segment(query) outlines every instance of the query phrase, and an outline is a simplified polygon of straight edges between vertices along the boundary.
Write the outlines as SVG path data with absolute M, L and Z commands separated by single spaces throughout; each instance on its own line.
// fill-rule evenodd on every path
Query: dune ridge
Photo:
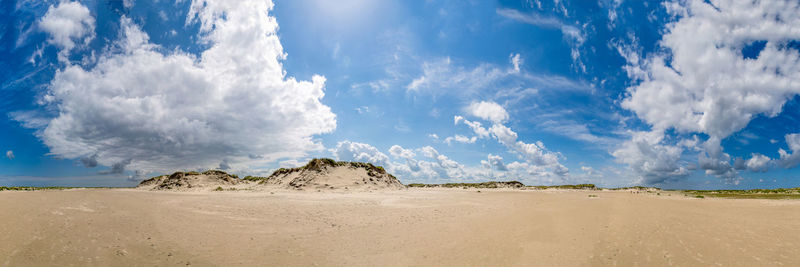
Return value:
M 170 175 L 162 175 L 143 180 L 136 188 L 148 190 L 189 191 L 254 190 L 282 189 L 305 190 L 398 190 L 407 188 L 394 176 L 386 172 L 384 168 L 370 163 L 335 161 L 331 159 L 315 158 L 305 165 L 297 168 L 280 168 L 267 177 L 248 176 L 242 179 L 235 175 L 218 170 L 211 170 L 203 172 L 176 172 Z

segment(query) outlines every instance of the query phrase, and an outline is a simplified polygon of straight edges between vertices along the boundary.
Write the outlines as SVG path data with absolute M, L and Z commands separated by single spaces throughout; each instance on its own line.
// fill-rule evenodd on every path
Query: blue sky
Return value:
M 404 182 L 426 183 L 519 180 L 527 184 L 594 183 L 603 186 L 653 185 L 668 188 L 765 188 L 798 186 L 800 104 L 796 95 L 800 93 L 800 8 L 796 2 L 745 3 L 741 1 L 427 1 L 136 1 L 3 1 L 0 10 L 0 114 L 0 151 L 0 185 L 131 186 L 142 178 L 173 171 L 218 168 L 241 174 L 267 175 L 277 167 L 295 167 L 316 156 L 384 165 Z

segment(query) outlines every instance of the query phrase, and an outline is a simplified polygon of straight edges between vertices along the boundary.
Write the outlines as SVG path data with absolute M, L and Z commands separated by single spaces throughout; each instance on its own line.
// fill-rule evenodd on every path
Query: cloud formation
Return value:
M 478 102 L 472 102 L 468 107 L 467 105 L 466 110 L 470 115 L 486 120 L 488 120 L 494 123 L 501 123 L 507 120 L 509 116 L 506 110 L 500 105 L 494 102 L 488 101 L 482 101 Z
M 619 52 L 628 60 L 627 74 L 638 83 L 628 88 L 621 106 L 632 111 L 641 119 L 652 127 L 652 134 L 636 134 L 618 150 L 612 153 L 618 161 L 626 163 L 645 177 L 673 177 L 683 173 L 684 165 L 677 163 L 682 151 L 677 145 L 663 142 L 663 137 L 643 138 L 643 135 L 661 136 L 666 131 L 672 129 L 679 133 L 704 133 L 710 137 L 699 147 L 698 166 L 709 174 L 731 179 L 737 175 L 729 155 L 722 150 L 721 141 L 744 128 L 755 117 L 761 115 L 772 117 L 778 114 L 787 100 L 800 92 L 800 53 L 788 43 L 800 39 L 797 27 L 800 23 L 800 3 L 795 2 L 747 1 L 726 0 L 710 2 L 699 0 L 666 2 L 667 12 L 676 19 L 665 26 L 665 33 L 659 43 L 663 52 L 651 53 L 644 59 L 631 47 L 619 46 Z M 754 155 L 749 161 L 752 170 L 763 170 L 764 155 Z
M 337 159 L 337 160 L 367 162 L 379 165 L 386 165 L 388 162 L 388 157 L 376 148 L 368 144 L 355 142 L 346 140 L 338 142 L 336 147 L 331 150 Z M 408 153 L 403 151 L 398 153 Z
M 788 146 L 791 153 L 786 151 L 782 148 L 778 150 L 780 157 L 779 164 L 785 168 L 793 168 L 800 165 L 800 147 L 800 133 L 794 133 L 785 135 L 785 140 Z
M 478 138 L 485 138 L 492 137 L 508 149 L 533 166 L 548 168 L 552 174 L 559 176 L 565 176 L 568 172 L 568 168 L 561 164 L 559 159 L 564 157 L 559 153 L 549 151 L 540 140 L 533 143 L 528 143 L 518 140 L 518 134 L 502 123 L 508 116 L 504 108 L 498 104 L 493 102 L 481 102 L 481 104 L 472 104 L 465 109 L 477 117 L 492 121 L 492 125 L 488 128 L 484 128 L 480 122 L 468 120 L 461 116 L 455 116 L 454 121 L 456 125 L 463 123 L 468 126 L 475 133 Z
M 306 152 L 323 149 L 320 143 L 312 139 L 314 135 L 333 131 L 336 127 L 336 116 L 321 101 L 324 95 L 325 77 L 314 75 L 310 81 L 299 81 L 286 75 L 281 63 L 286 56 L 276 33 L 279 24 L 268 14 L 274 5 L 269 1 L 192 1 L 186 24 L 200 23 L 200 39 L 208 47 L 197 56 L 178 50 L 167 52 L 149 41 L 149 36 L 130 19 L 122 17 L 120 39 L 98 59 L 96 66 L 90 68 L 79 65 L 69 65 L 57 71 L 43 100 L 47 107 L 57 110 L 58 114 L 39 129 L 38 134 L 54 156 L 73 159 L 86 159 L 87 166 L 100 165 L 112 167 L 112 172 L 129 170 L 169 172 L 178 169 L 211 168 L 221 166 L 241 169 L 282 158 L 304 156 Z M 62 51 L 70 49 L 70 39 L 87 34 L 70 28 L 67 33 L 51 32 L 52 38 L 62 46 Z M 17 120 L 28 123 L 28 119 L 21 116 Z
M 56 6 L 50 5 L 46 13 L 39 22 L 39 27 L 48 34 L 48 38 L 47 42 L 60 48 L 58 55 L 59 61 L 66 61 L 71 50 L 79 45 L 87 45 L 95 36 L 95 20 L 87 7 L 78 2 L 62 1 Z

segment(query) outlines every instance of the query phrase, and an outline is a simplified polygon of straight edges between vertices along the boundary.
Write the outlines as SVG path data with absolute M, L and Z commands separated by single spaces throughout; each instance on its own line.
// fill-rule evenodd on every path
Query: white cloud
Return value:
M 491 121 L 495 123 L 501 123 L 507 120 L 509 116 L 507 112 L 503 107 L 496 103 L 491 101 L 482 101 L 478 102 L 472 102 L 468 107 L 467 105 L 466 110 L 469 114 L 482 119 Z
M 612 154 L 619 163 L 627 164 L 640 178 L 640 183 L 659 183 L 671 179 L 679 178 L 688 175 L 688 169 L 681 162 L 681 155 L 684 149 L 679 146 L 665 144 L 663 141 L 663 134 L 656 132 L 633 132 L 631 140 L 622 143 Z
M 39 22 L 39 27 L 48 34 L 48 38 L 47 42 L 60 48 L 58 55 L 59 61 L 67 61 L 70 51 L 78 45 L 87 45 L 95 36 L 95 20 L 87 7 L 78 2 L 62 1 L 56 6 L 50 5 L 46 13 Z
M 458 181 L 466 179 L 475 179 L 480 177 L 471 174 L 472 169 L 461 164 L 440 153 L 432 147 L 428 146 L 416 149 L 425 159 L 420 159 L 414 158 L 418 155 L 413 150 L 404 148 L 398 145 L 393 145 L 389 151 L 393 157 L 403 162 L 392 161 L 387 164 L 387 170 L 406 182 L 427 182 L 432 183 Z
M 616 25 L 617 20 L 618 16 L 617 14 L 617 10 L 621 5 L 623 1 L 624 0 L 613 0 L 608 7 L 608 16 L 607 16 L 609 21 L 608 23 L 608 27 L 609 29 L 613 29 Z
M 493 168 L 500 171 L 507 171 L 508 169 L 504 163 L 503 164 L 503 159 L 501 156 L 490 154 L 487 155 L 487 159 L 486 161 L 482 161 L 482 163 L 485 162 L 485 165 L 491 168 Z
M 158 12 L 158 16 L 164 21 L 168 21 L 169 19 L 169 18 L 165 11 L 162 10 Z
M 719 141 L 744 128 L 757 115 L 776 116 L 785 102 L 794 95 L 800 93 L 800 82 L 796 79 L 800 74 L 800 52 L 785 45 L 790 41 L 800 39 L 800 33 L 795 26 L 800 24 L 800 3 L 792 2 L 777 5 L 773 2 L 724 0 L 711 3 L 698 0 L 665 3 L 669 13 L 676 17 L 676 21 L 668 24 L 660 44 L 664 52 L 656 52 L 643 59 L 630 46 L 617 46 L 620 52 L 629 63 L 625 68 L 631 78 L 640 82 L 630 88 L 621 105 L 652 126 L 652 132 L 663 132 L 672 128 L 679 133 L 701 132 L 710 135 L 699 157 L 698 165 L 708 173 L 727 178 L 737 175 L 730 164 L 730 156 L 722 151 Z M 633 139 L 629 144 L 651 145 L 655 147 L 645 148 L 626 147 L 625 151 L 634 150 L 665 151 L 671 160 L 678 158 L 677 150 L 669 149 L 659 142 L 639 142 Z M 765 46 L 754 58 L 748 58 L 742 51 L 745 47 L 760 43 Z M 679 167 L 670 160 L 667 164 L 661 164 L 669 177 L 673 173 L 681 173 Z M 617 158 L 621 161 L 635 164 L 647 162 L 637 159 Z M 629 154 L 619 153 L 623 158 Z
M 393 145 L 389 150 L 390 155 L 394 157 L 402 158 L 407 159 L 416 157 L 416 155 L 413 151 L 413 150 L 408 149 L 404 149 L 404 148 L 398 145 Z
M 370 108 L 367 106 L 361 106 L 354 109 L 360 114 L 370 113 Z
M 126 168 L 133 170 L 168 172 L 177 169 L 192 169 L 216 167 L 223 163 L 239 169 L 255 166 L 281 158 L 303 157 L 308 151 L 320 150 L 323 146 L 313 139 L 314 135 L 333 131 L 336 127 L 336 116 L 320 101 L 324 95 L 325 77 L 314 75 L 310 81 L 299 81 L 286 75 L 280 61 L 286 57 L 276 33 L 279 24 L 268 14 L 273 5 L 268 1 L 193 1 L 186 23 L 201 23 L 201 39 L 209 48 L 197 56 L 180 51 L 163 53 L 158 45 L 150 43 L 148 35 L 129 19 L 123 17 L 121 21 L 121 37 L 109 51 L 99 57 L 97 65 L 89 69 L 76 65 L 69 65 L 57 72 L 43 101 L 50 108 L 57 110 L 58 114 L 39 129 L 38 135 L 49 148 L 52 155 L 64 158 L 81 158 L 96 157 L 99 164 L 107 167 L 127 161 Z M 40 124 L 33 119 L 17 116 L 22 123 Z M 55 40 L 64 39 L 56 35 Z
M 484 138 L 489 137 L 490 133 L 487 129 L 483 127 L 481 123 L 476 121 L 470 121 L 461 116 L 454 116 L 454 124 L 457 125 L 462 122 L 471 128 L 476 135 L 480 138 Z
M 331 150 L 335 156 L 337 160 L 350 161 L 367 162 L 382 166 L 386 166 L 389 161 L 388 156 L 381 152 L 376 148 L 368 144 L 348 141 L 342 141 L 337 143 L 337 146 Z
M 486 138 L 491 136 L 508 149 L 532 165 L 538 167 L 547 167 L 554 175 L 563 176 L 568 173 L 568 169 L 558 161 L 563 157 L 560 153 L 548 151 L 542 142 L 526 143 L 522 141 L 518 141 L 518 134 L 500 122 L 507 120 L 507 113 L 504 108 L 496 104 L 493 105 L 489 104 L 490 108 L 478 109 L 468 107 L 467 110 L 483 110 L 473 115 L 494 121 L 492 126 L 487 129 L 482 126 L 479 122 L 470 121 L 461 116 L 455 116 L 454 121 L 456 125 L 462 122 L 471 128 L 478 138 Z
M 782 149 L 778 150 L 780 157 L 779 163 L 782 167 L 787 168 L 793 168 L 800 165 L 800 147 L 800 133 L 794 133 L 785 135 L 785 140 L 792 154 Z
M 724 138 L 741 129 L 757 114 L 773 116 L 780 112 L 782 105 L 790 96 L 800 93 L 800 83 L 795 79 L 800 73 L 800 54 L 795 50 L 784 46 L 788 41 L 800 39 L 800 31 L 796 31 L 796 25 L 800 24 L 800 2 L 777 6 L 770 2 L 716 1 L 714 5 L 697 0 L 685 2 L 685 7 L 675 2 L 669 5 L 672 14 L 684 16 L 667 26 L 668 30 L 660 43 L 669 53 L 655 54 L 643 62 L 632 62 L 633 67 L 640 69 L 646 74 L 640 83 L 628 89 L 630 94 L 621 104 L 658 129 L 674 128 L 684 132 L 702 132 L 718 138 Z M 766 41 L 764 48 L 756 58 L 744 58 L 741 51 L 746 46 L 760 40 Z
M 477 141 L 477 137 L 476 136 L 468 137 L 461 135 L 457 135 L 445 138 L 444 142 L 448 144 L 448 145 L 453 143 L 451 142 L 455 142 L 469 144 L 475 143 Z
M 520 67 L 522 64 L 522 60 L 520 56 L 520 54 L 511 54 L 510 57 L 509 57 L 513 67 L 514 72 L 520 72 Z
M 279 162 L 278 164 L 280 168 L 293 168 L 302 166 L 306 164 L 308 162 L 306 161 L 300 161 L 296 159 L 290 159 L 288 160 L 284 160 Z
M 596 170 L 592 167 L 588 166 L 581 166 L 581 170 L 588 176 L 595 176 L 599 175 L 598 171 Z
M 729 154 L 723 152 L 723 148 L 721 145 L 721 140 L 715 137 L 711 137 L 702 144 L 702 150 L 698 156 L 698 164 L 699 168 L 705 170 L 707 175 L 715 175 L 722 178 L 726 178 L 727 182 L 736 181 L 734 179 L 738 174 L 730 162 L 731 158 Z
M 746 161 L 746 167 L 750 170 L 756 172 L 765 172 L 768 170 L 771 159 L 768 157 L 764 155 L 757 153 L 753 153 L 752 155 L 751 153 L 751 158 Z
M 368 144 L 345 141 L 339 143 L 336 148 L 330 150 L 341 160 L 360 160 L 382 165 L 390 172 L 406 183 L 418 182 L 431 183 L 456 182 L 472 182 L 492 180 L 518 180 L 532 184 L 540 184 L 544 183 L 551 184 L 555 181 L 564 181 L 564 177 L 555 175 L 549 166 L 541 166 L 527 162 L 513 162 L 505 164 L 502 157 L 498 155 L 489 154 L 486 160 L 481 160 L 480 166 L 466 166 L 442 154 L 430 145 L 415 149 L 408 149 L 398 145 L 393 145 L 388 151 L 391 156 L 391 159 L 374 147 Z
M 13 159 L 11 160 L 15 159 L 15 156 L 12 150 L 7 150 L 5 154 L 8 159 Z

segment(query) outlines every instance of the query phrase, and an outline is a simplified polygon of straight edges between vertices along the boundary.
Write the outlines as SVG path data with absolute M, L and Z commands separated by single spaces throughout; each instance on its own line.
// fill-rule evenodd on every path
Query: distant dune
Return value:
M 369 163 L 336 161 L 329 159 L 314 159 L 304 166 L 290 169 L 281 168 L 268 177 L 258 177 L 248 176 L 240 179 L 235 175 L 216 170 L 201 172 L 177 172 L 170 175 L 164 175 L 155 177 L 142 181 L 137 188 L 148 190 L 197 191 L 252 190 L 281 189 L 306 190 L 356 190 L 360 191 L 383 190 L 397 190 L 407 188 L 397 178 L 386 172 L 384 168 Z

